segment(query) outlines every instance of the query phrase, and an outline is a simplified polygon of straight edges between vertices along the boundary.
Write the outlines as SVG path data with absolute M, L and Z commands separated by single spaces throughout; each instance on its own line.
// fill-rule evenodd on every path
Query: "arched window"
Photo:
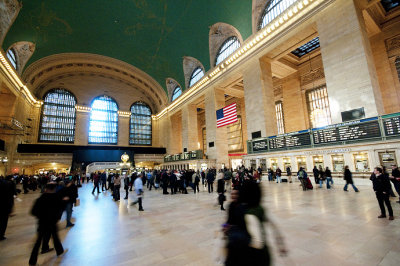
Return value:
M 231 36 L 222 44 L 216 56 L 216 64 L 214 65 L 218 65 L 220 63 L 230 55 L 238 48 L 240 47 L 240 43 L 237 37 L 235 36 Z
M 397 72 L 399 80 L 400 82 L 400 57 L 397 57 L 395 61 L 395 65 Z
M 75 104 L 76 106 L 76 99 L 73 94 L 64 89 L 57 88 L 49 91 L 45 96 L 43 105 L 39 135 L 39 142 L 73 143 L 74 140 L 76 113 Z
M 142 102 L 135 102 L 131 107 L 130 130 L 129 143 L 135 145 L 152 145 L 152 116 L 151 118 L 152 113 L 150 107 L 146 104 Z
M 201 67 L 197 67 L 192 73 L 191 78 L 190 76 L 189 87 L 191 87 L 204 76 L 204 72 Z
M 91 105 L 91 109 L 89 129 L 89 143 L 106 144 L 118 144 L 118 106 L 115 100 L 108 96 L 104 95 L 105 96 L 100 96 L 94 99 Z
M 262 29 L 263 28 L 267 25 L 273 20 L 281 14 L 289 7 L 298 0 L 268 0 L 263 13 L 258 24 L 258 30 Z
M 173 101 L 179 97 L 182 93 L 182 89 L 178 86 L 174 89 L 172 96 L 171 101 Z
M 11 64 L 14 68 L 15 69 L 17 69 L 17 62 L 16 55 L 14 49 L 13 50 L 12 48 L 7 51 L 7 57 L 9 60 Z

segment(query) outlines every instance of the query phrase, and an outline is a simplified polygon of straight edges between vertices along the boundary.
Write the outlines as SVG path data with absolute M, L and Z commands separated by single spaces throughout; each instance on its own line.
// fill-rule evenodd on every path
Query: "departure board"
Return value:
M 266 139 L 262 139 L 264 140 L 257 140 L 252 142 L 252 146 L 253 152 L 257 152 L 268 151 L 268 144 Z
M 304 146 L 308 146 L 312 144 L 311 143 L 310 135 L 307 129 L 303 131 L 301 131 L 284 135 L 278 136 L 269 137 L 268 142 L 269 140 L 269 150 L 287 149 Z
M 394 116 L 396 117 L 383 118 L 382 120 L 385 133 L 386 136 L 389 136 L 400 135 L 400 116 Z
M 315 145 L 345 141 L 348 141 L 381 137 L 381 133 L 379 125 L 378 118 L 374 117 L 375 118 L 370 118 L 356 121 L 329 126 L 323 128 L 319 128 L 313 129 L 313 139 Z

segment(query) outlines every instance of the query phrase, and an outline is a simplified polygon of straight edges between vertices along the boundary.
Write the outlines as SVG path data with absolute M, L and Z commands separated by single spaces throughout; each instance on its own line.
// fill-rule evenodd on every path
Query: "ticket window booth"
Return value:
M 251 160 L 250 161 L 250 166 L 254 169 L 258 168 L 256 166 L 256 161 L 257 160 L 253 159 Z
M 266 171 L 267 170 L 267 166 L 266 159 L 260 159 L 260 164 L 262 171 Z
M 361 152 L 359 153 L 354 153 L 353 155 L 356 172 L 368 172 L 370 171 L 368 161 L 368 153 L 366 152 Z
M 388 172 L 391 173 L 392 169 L 391 165 L 396 165 L 396 156 L 394 151 L 387 151 L 385 152 L 379 152 L 378 155 L 379 153 L 380 164 L 385 167 Z
M 332 155 L 332 158 L 333 172 L 344 172 L 344 166 L 345 168 L 344 160 L 344 156 L 342 154 L 338 154 L 336 155 Z
M 290 170 L 292 168 L 291 166 L 291 162 L 290 158 L 283 158 L 283 163 L 284 169 L 282 169 L 282 171 L 286 171 L 286 170 L 289 166 Z
M 296 158 L 298 170 L 300 170 L 301 166 L 305 171 L 307 171 L 306 162 L 306 157 L 304 156 L 300 156 L 302 157 L 298 157 Z
M 278 165 L 278 159 L 270 159 L 270 168 L 275 171 L 277 169 Z
M 313 156 L 313 160 L 314 166 L 316 166 L 319 170 L 320 166 L 323 170 L 324 169 L 324 165 L 323 156 L 321 155 L 316 155 L 318 156 Z

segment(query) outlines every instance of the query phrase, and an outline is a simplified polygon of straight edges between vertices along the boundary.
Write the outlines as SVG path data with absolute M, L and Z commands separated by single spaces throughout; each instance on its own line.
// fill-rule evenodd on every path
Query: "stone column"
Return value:
M 196 105 L 187 104 L 183 106 L 182 111 L 182 149 L 187 148 L 187 152 L 188 151 L 198 150 L 198 144 L 199 140 L 198 135 L 197 109 Z
M 332 123 L 342 123 L 341 112 L 358 108 L 364 107 L 366 117 L 376 116 L 383 113 L 383 105 L 370 45 L 361 11 L 356 5 L 353 0 L 337 0 L 330 5 L 327 9 L 320 13 L 317 19 L 316 18 L 320 41 L 322 58 L 326 80 L 332 118 Z
M 207 151 L 208 159 L 216 159 L 217 169 L 221 168 L 223 163 L 227 167 L 229 167 L 228 149 L 227 136 L 227 130 L 226 126 L 217 128 L 216 119 L 216 110 L 223 108 L 225 105 L 225 100 L 224 91 L 221 89 L 209 88 L 205 94 L 205 111 L 206 129 Z M 214 142 L 214 147 L 210 147 L 210 143 Z
M 75 140 L 74 144 L 79 145 L 87 145 L 88 143 L 89 126 L 90 118 L 90 113 L 88 112 L 78 112 L 77 110 L 76 115 L 75 135 Z
M 118 146 L 129 146 L 129 142 L 130 124 L 130 117 L 120 116 L 118 118 Z
M 265 137 L 277 134 L 277 129 L 275 107 L 273 86 L 271 64 L 270 60 L 264 59 L 259 60 L 255 59 L 247 64 L 243 75 L 245 102 L 245 109 L 247 124 L 247 133 L 248 139 L 251 139 L 253 132 L 261 131 L 261 136 Z

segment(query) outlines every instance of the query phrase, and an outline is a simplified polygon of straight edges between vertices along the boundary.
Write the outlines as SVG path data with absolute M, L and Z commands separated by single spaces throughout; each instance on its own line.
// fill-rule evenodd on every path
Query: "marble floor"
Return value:
M 160 190 L 145 191 L 144 212 L 138 212 L 137 208 L 128 206 L 134 198 L 134 194 L 129 194 L 129 200 L 113 201 L 109 192 L 100 193 L 97 197 L 91 194 L 92 184 L 85 184 L 79 191 L 81 206 L 74 208 L 73 219 L 76 225 L 71 228 L 65 229 L 65 215 L 59 223 L 59 233 L 67 253 L 57 258 L 53 252 L 39 256 L 38 265 L 189 265 L 220 265 L 223 244 L 219 231 L 226 218 L 226 213 L 219 210 L 216 204 L 216 193 L 212 194 L 202 191 L 198 194 L 162 195 Z M 263 182 L 263 204 L 268 211 L 268 216 L 276 222 L 285 238 L 286 245 L 289 253 L 286 257 L 278 257 L 274 247 L 274 239 L 270 237 L 269 242 L 275 265 L 400 265 L 400 205 L 392 198 L 396 220 L 378 219 L 379 207 L 370 186 L 360 186 L 361 193 L 344 192 L 340 186 L 329 191 L 325 189 L 315 189 L 311 191 L 302 191 L 298 183 L 280 184 Z M 7 240 L 0 242 L 0 265 L 28 265 L 29 254 L 35 240 L 36 224 L 35 218 L 29 214 L 33 201 L 39 196 L 38 192 L 18 196 L 22 200 L 15 202 L 15 216 L 11 217 L 6 234 Z

